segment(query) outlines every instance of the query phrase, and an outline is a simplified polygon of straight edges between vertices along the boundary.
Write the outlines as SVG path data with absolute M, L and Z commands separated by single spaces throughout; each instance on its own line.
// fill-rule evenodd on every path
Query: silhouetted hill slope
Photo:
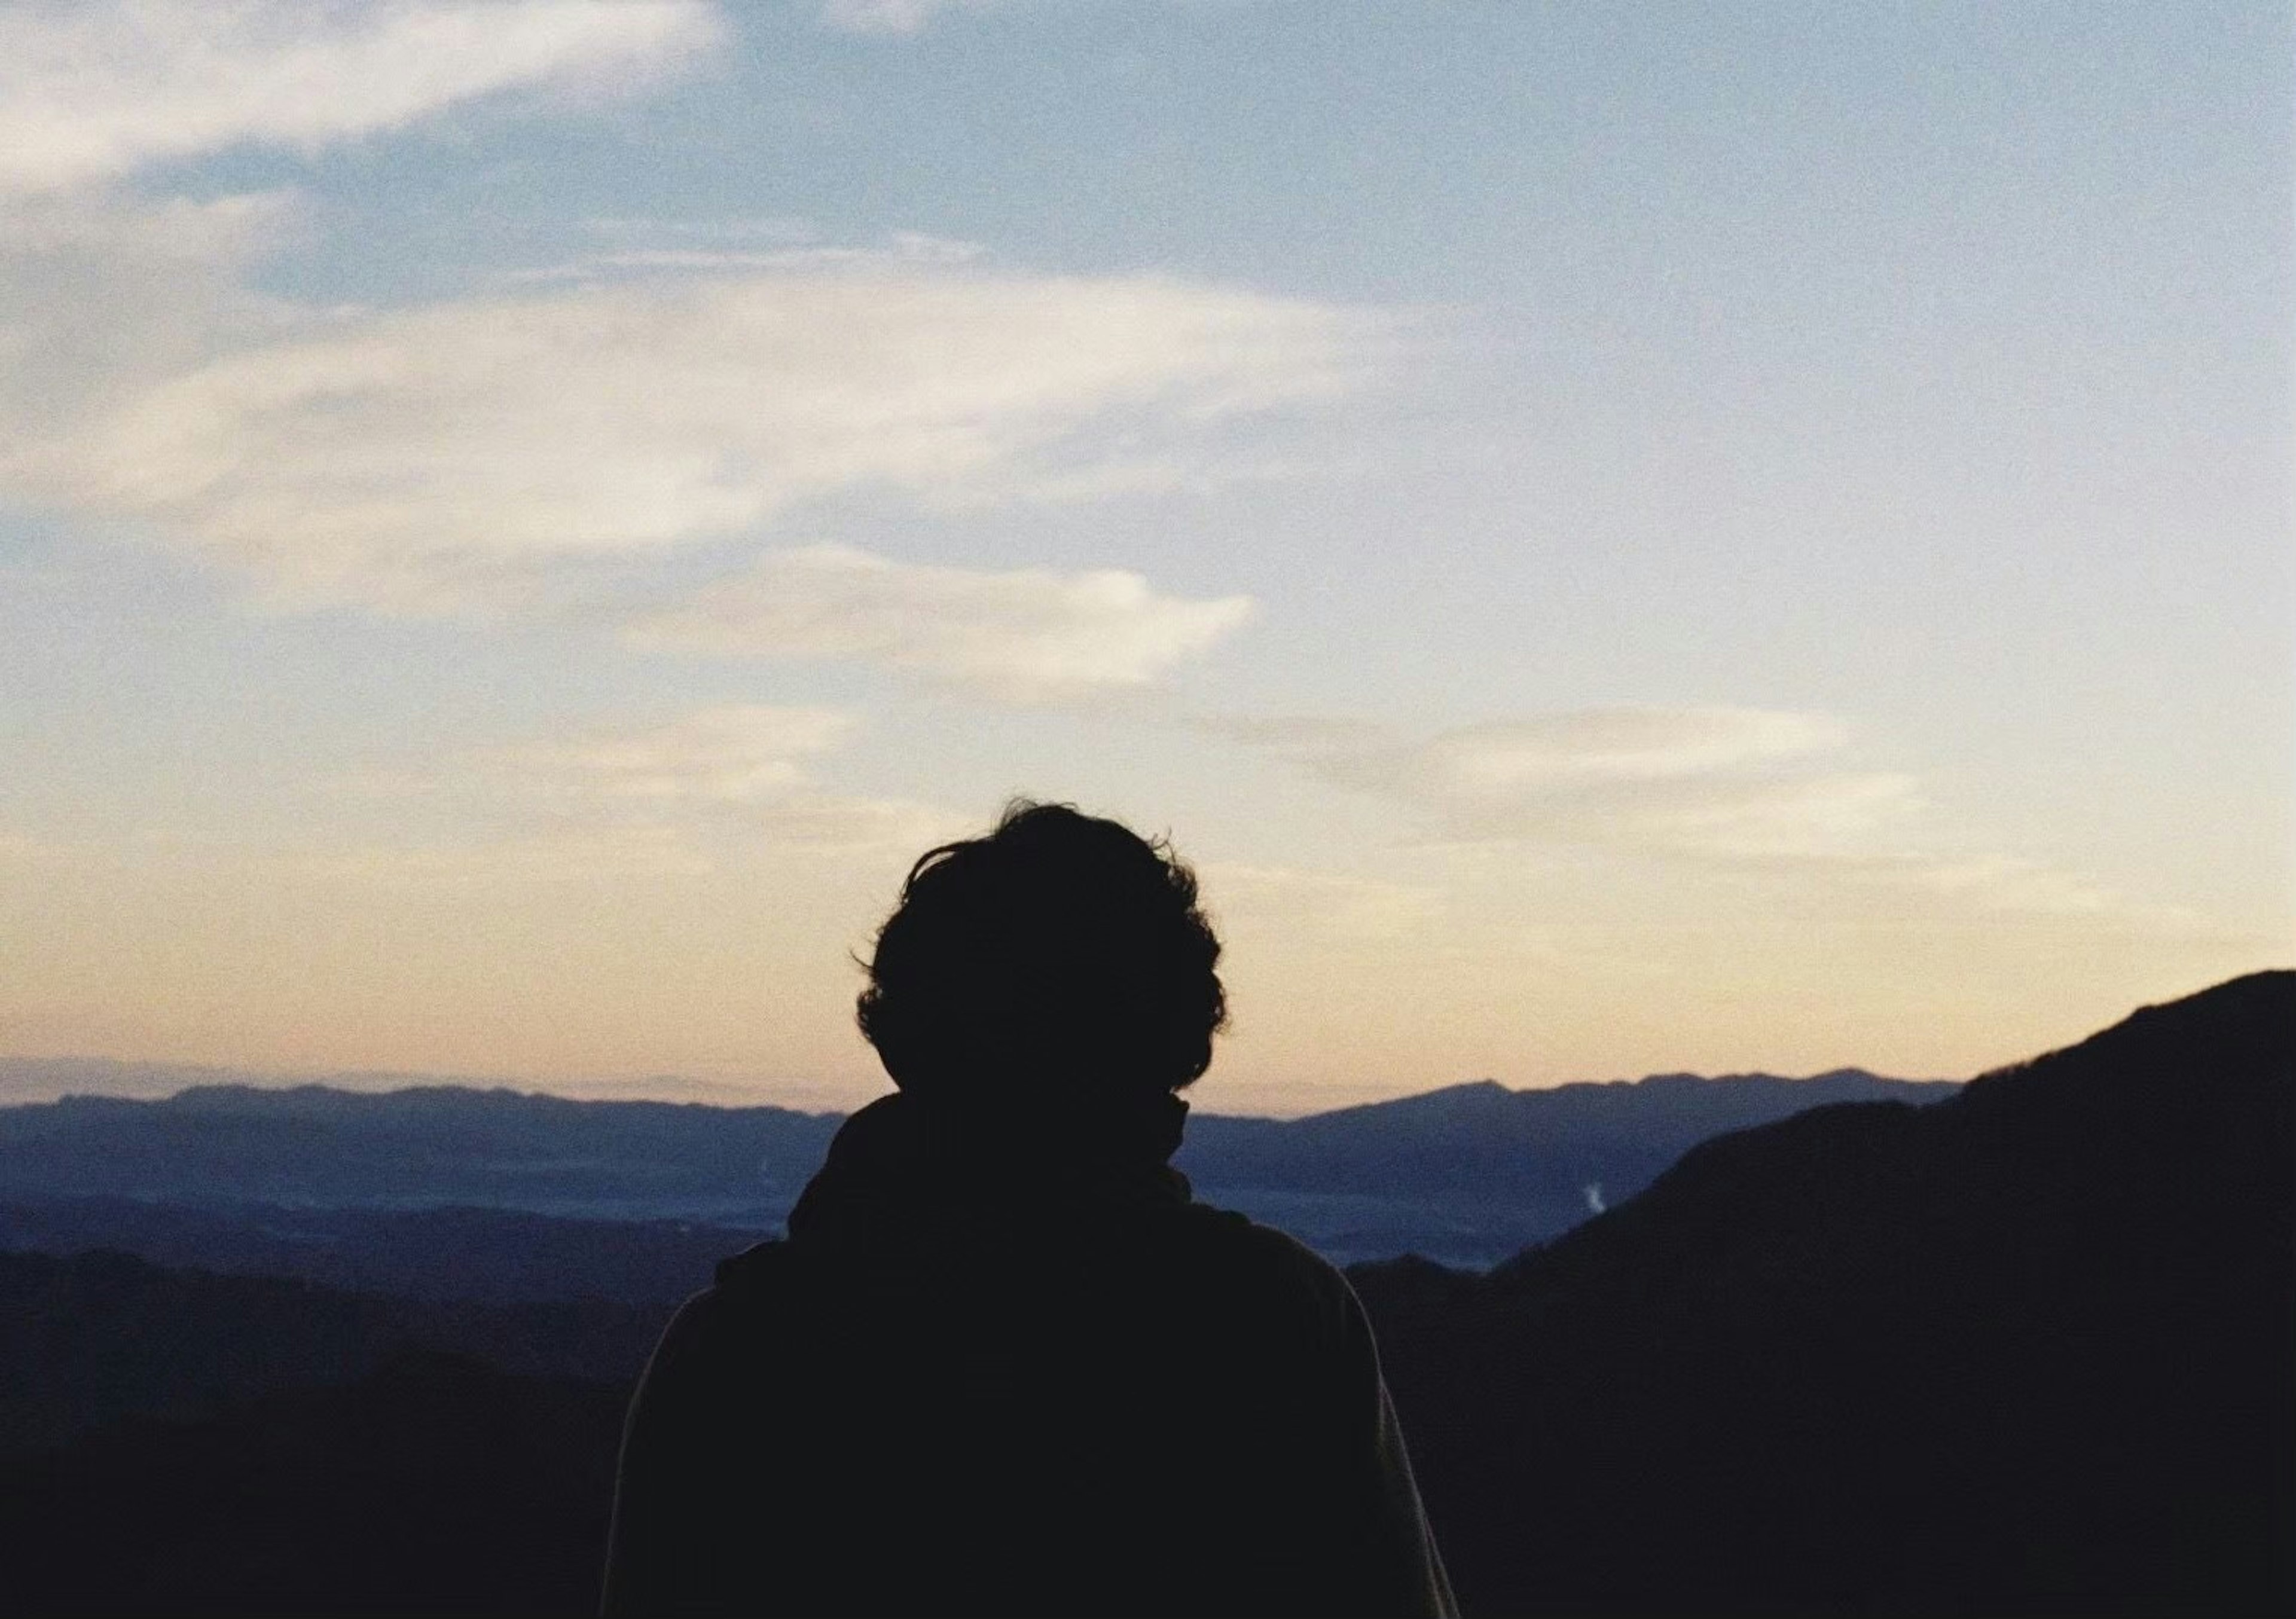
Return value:
M 451 1232 L 414 1221 L 331 1222 L 295 1210 L 480 1208 L 622 1222 L 707 1222 L 754 1231 L 775 1227 L 821 1159 L 839 1117 L 763 1108 L 596 1102 L 445 1086 L 371 1092 L 224 1085 L 195 1088 L 160 1101 L 86 1097 L 0 1109 L 0 1242 L 62 1252 L 96 1241 L 168 1262 L 241 1270 L 262 1264 L 345 1284 L 433 1293 L 419 1278 L 474 1264 L 451 1240 L 461 1234 L 503 1247 L 494 1271 L 561 1276 L 570 1292 L 638 1297 L 629 1269 L 589 1281 L 546 1255 L 572 1250 L 538 1223 Z M 1488 1082 L 1286 1122 L 1197 1114 L 1178 1161 L 1205 1198 L 1287 1229 L 1341 1261 L 1418 1250 L 1456 1263 L 1484 1265 L 1576 1224 L 1602 1201 L 1634 1192 L 1697 1140 L 1825 1102 L 1889 1096 L 1923 1100 L 1953 1092 L 1950 1082 L 1894 1082 L 1848 1069 L 1803 1081 L 1749 1075 L 1707 1081 L 1686 1075 L 1516 1092 Z M 674 1231 L 617 1239 L 625 1247 L 652 1247 L 683 1275 Z M 125 1202 L 193 1210 L 135 1214 Z
M 479 1300 L 499 1304 L 594 1298 L 636 1304 L 674 1304 L 709 1285 L 716 1262 L 771 1234 L 766 1230 L 672 1221 L 611 1222 L 563 1219 L 505 1209 L 282 1208 L 267 1205 L 158 1203 L 116 1198 L 81 1198 L 0 1205 L 0 1249 L 70 1255 L 100 1248 L 132 1254 L 157 1264 L 236 1274 L 303 1279 L 339 1288 L 433 1301 Z
M 3 1607 L 13 1614 L 578 1615 L 595 1613 L 617 1445 L 628 1384 L 514 1376 L 438 1353 L 399 1352 L 351 1386 L 283 1390 L 201 1420 L 129 1419 L 62 1452 L 14 1462 L 0 1476 L 0 1544 L 7 1548 Z
M 2257 974 L 2134 1017 L 2079 1045 L 1984 1077 L 1932 1108 L 1859 1103 L 1823 1108 L 1700 1146 L 1637 1198 L 1481 1278 L 1413 1263 L 1358 1267 L 1428 1498 L 1464 1602 L 1481 1612 L 2260 1613 L 2289 1610 L 2296 1465 L 2296 973 Z
M 340 1292 L 305 1282 L 162 1270 L 125 1255 L 97 1252 L 68 1257 L 0 1253 L 0 1460 L 51 1447 L 128 1416 L 204 1416 L 278 1389 L 350 1383 L 410 1350 L 467 1355 L 511 1373 L 612 1381 L 634 1379 L 668 1316 L 670 1306 L 626 1306 L 600 1302 L 512 1304 L 436 1304 Z

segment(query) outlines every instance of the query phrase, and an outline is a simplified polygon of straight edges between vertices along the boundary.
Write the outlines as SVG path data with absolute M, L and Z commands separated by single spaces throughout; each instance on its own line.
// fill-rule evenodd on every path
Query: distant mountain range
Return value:
M 1448 1264 L 1480 1268 L 1554 1237 L 1640 1190 L 1696 1142 L 1828 1104 L 1888 1100 L 1923 1104 L 1954 1094 L 1956 1082 L 1898 1080 L 1848 1068 L 1800 1080 L 1758 1074 L 1708 1078 L 1685 1075 L 1517 1091 L 1487 1081 L 1285 1122 L 1210 1116 L 1193 1120 L 1177 1162 L 1205 1199 L 1289 1231 L 1341 1263 L 1413 1253 Z
M 313 1279 L 426 1296 L 654 1297 L 648 1286 L 686 1290 L 707 1278 L 706 1250 L 728 1251 L 775 1229 L 821 1158 L 840 1116 L 765 1108 L 575 1100 L 498 1090 L 425 1086 L 383 1092 L 215 1084 L 152 1100 L 89 1095 L 0 1108 L 0 1246 L 61 1252 L 103 1245 L 169 1263 Z M 1953 1093 L 1953 1083 L 1891 1080 L 1846 1069 L 1812 1078 L 1669 1076 L 1517 1092 L 1487 1082 L 1289 1121 L 1197 1115 L 1178 1160 L 1204 1198 L 1291 1231 L 1342 1263 L 1413 1252 L 1452 1264 L 1488 1266 L 1637 1191 L 1690 1146 L 1715 1135 L 1841 1100 L 1928 1100 Z M 658 1284 L 631 1271 L 640 1252 L 659 1256 Z M 595 1276 L 581 1268 L 593 1249 L 620 1255 Z

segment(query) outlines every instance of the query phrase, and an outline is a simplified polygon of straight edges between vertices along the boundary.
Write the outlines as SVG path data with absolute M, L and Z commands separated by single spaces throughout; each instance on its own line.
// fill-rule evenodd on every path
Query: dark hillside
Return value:
M 466 1300 L 499 1304 L 603 1299 L 635 1304 L 672 1304 L 708 1285 L 716 1262 L 769 1235 L 768 1231 L 683 1221 L 614 1222 L 560 1218 L 502 1208 L 288 1208 L 259 1204 L 152 1202 L 125 1198 L 78 1198 L 0 1203 L 0 1249 L 65 1255 L 109 1249 L 171 1268 L 311 1280 L 332 1288 L 441 1302 Z
M 1408 1264 L 1357 1269 L 1463 1599 L 1478 1612 L 2264 1613 L 2289 1607 L 2296 1458 L 2296 974 L 2273 972 L 2140 1013 L 2081 1044 L 1979 1080 L 1935 1107 L 1860 1103 L 1818 1109 L 1700 1146 L 1638 1198 L 1479 1280 Z
M 275 1391 L 350 1384 L 407 1353 L 462 1355 L 515 1374 L 626 1382 L 635 1379 L 672 1306 L 628 1306 L 601 1301 L 514 1304 L 434 1303 L 340 1292 L 302 1281 L 166 1271 L 125 1255 L 95 1252 L 68 1257 L 0 1253 L 0 1466 L 132 1416 L 204 1417 Z
M 582 1614 L 594 1610 L 616 1448 L 628 1392 L 668 1314 L 668 1305 L 431 1304 L 337 1292 L 304 1282 L 165 1271 L 120 1254 L 0 1255 L 0 1608 L 6 1613 Z
M 0 1480 L 0 1544 L 7 1545 L 6 1612 L 53 1614 L 580 1615 L 595 1611 L 626 1383 L 513 1376 L 455 1355 L 402 1350 L 352 1385 L 284 1389 L 201 1419 L 135 1419 L 111 1426 L 65 1451 L 13 1462 Z

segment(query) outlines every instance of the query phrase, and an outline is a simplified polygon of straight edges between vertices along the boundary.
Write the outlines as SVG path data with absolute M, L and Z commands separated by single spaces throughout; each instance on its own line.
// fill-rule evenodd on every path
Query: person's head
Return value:
M 880 930 L 857 1010 L 860 1026 L 902 1092 L 952 1100 L 1089 1103 L 1166 1095 L 1190 1083 L 1210 1067 L 1213 1034 L 1225 1025 L 1225 995 L 1215 969 L 1222 948 L 1198 904 L 1195 876 L 1161 841 L 1148 842 L 1114 821 L 1086 816 L 1070 806 L 1014 801 L 991 834 L 931 849 L 910 870 L 896 909 Z

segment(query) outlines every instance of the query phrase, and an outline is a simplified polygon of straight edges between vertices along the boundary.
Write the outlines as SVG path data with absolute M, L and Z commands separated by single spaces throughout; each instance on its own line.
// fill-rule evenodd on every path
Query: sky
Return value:
M 2296 556 L 2291 544 L 2292 16 L 2280 4 L 1406 4 L 1395 0 L 424 0 L 406 4 L 28 3 L 0 18 L 0 1056 L 210 1065 L 282 1079 L 347 1073 L 458 1075 L 558 1092 L 852 1107 L 887 1084 L 850 1018 L 857 967 L 913 857 L 1027 794 L 1119 817 L 1191 860 L 1224 939 L 1233 1020 L 1198 1106 L 1290 1114 L 1487 1077 L 1521 1087 L 1675 1070 L 1964 1075 L 2074 1040 L 2131 1010 L 2296 955 Z

